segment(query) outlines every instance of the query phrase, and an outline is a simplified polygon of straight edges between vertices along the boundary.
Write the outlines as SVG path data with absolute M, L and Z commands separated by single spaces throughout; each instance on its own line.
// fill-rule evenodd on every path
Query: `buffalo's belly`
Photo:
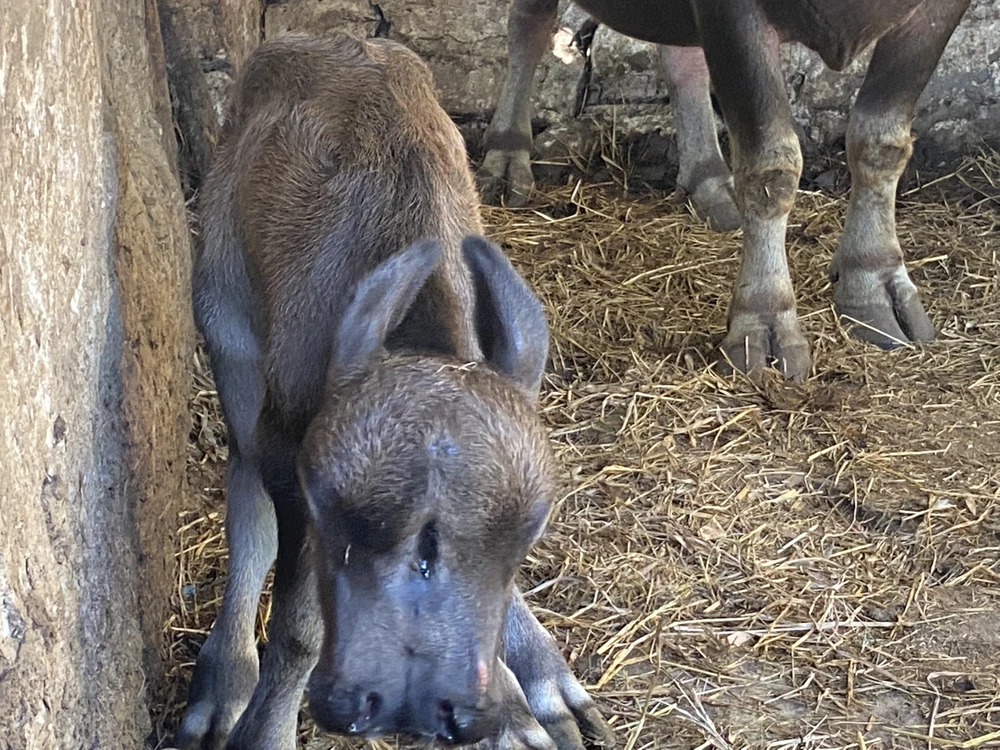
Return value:
M 822 0 L 754 0 L 783 41 L 799 42 L 816 51 L 831 68 L 838 70 L 845 68 L 859 54 L 882 35 L 905 19 L 926 0 Z M 577 0 L 577 4 L 607 26 L 625 35 L 648 42 L 679 46 L 692 46 L 701 44 L 701 34 L 693 10 L 696 0 Z
M 577 4 L 605 25 L 625 35 L 648 42 L 678 46 L 693 46 L 699 44 L 698 30 L 689 0 L 578 0 Z
M 820 3 L 813 0 L 756 0 L 770 23 L 777 31 L 782 40 L 798 42 L 818 53 L 827 65 L 835 70 L 843 70 L 872 43 L 904 20 L 926 0 L 824 0 Z M 942 0 L 929 0 L 936 3 Z

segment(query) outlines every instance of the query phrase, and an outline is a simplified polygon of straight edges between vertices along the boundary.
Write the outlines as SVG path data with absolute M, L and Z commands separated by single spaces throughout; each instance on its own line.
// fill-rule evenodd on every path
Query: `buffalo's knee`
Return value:
M 737 157 L 737 165 L 734 176 L 738 203 L 745 214 L 761 219 L 777 218 L 788 214 L 793 206 L 802 168 L 801 150 L 796 136 L 791 133 L 767 143 L 763 147 Z

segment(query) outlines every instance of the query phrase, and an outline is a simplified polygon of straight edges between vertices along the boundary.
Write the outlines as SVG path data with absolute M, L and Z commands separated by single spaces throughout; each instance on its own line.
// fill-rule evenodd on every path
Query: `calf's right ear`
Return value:
M 479 236 L 469 236 L 462 241 L 462 249 L 465 260 L 472 274 L 475 290 L 475 326 L 486 362 L 497 371 L 509 377 L 533 400 L 537 398 L 548 355 L 549 330 L 541 303 L 498 246 Z
M 441 254 L 440 243 L 431 239 L 415 243 L 388 258 L 360 281 L 336 331 L 329 371 L 339 374 L 352 374 L 364 370 L 373 354 L 383 347 L 387 337 L 403 321 L 424 284 L 437 265 Z

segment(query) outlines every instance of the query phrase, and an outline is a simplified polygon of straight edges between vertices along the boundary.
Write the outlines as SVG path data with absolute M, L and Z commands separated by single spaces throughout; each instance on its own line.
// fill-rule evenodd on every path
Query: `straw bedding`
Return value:
M 710 361 L 724 331 L 728 297 L 739 259 L 739 236 L 710 233 L 683 207 L 656 193 L 624 196 L 620 185 L 575 183 L 542 192 L 527 210 L 485 209 L 488 225 L 546 304 L 554 337 L 541 408 L 566 475 L 555 524 L 523 568 L 521 582 L 531 604 L 617 729 L 619 748 L 968 748 L 1000 746 L 1000 300 L 1000 158 L 985 152 L 945 180 L 901 194 L 898 211 L 900 240 L 940 338 L 931 346 L 885 353 L 849 339 L 832 313 L 827 268 L 843 223 L 844 194 L 801 193 L 789 225 L 789 252 L 804 330 L 813 347 L 814 376 L 803 385 L 716 375 Z M 180 713 L 195 654 L 215 616 L 225 578 L 226 552 L 222 528 L 225 439 L 206 359 L 196 357 L 189 506 L 179 519 L 176 611 L 166 626 L 173 692 L 164 698 L 161 729 L 170 729 Z M 303 723 L 302 742 L 311 749 L 343 746 Z

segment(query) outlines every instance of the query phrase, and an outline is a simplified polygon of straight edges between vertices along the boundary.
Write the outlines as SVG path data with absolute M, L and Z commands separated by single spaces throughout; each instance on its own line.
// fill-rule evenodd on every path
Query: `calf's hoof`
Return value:
M 707 224 L 712 231 L 727 232 L 738 230 L 742 224 L 742 217 L 737 207 L 732 177 L 713 177 L 702 180 L 692 189 L 678 185 L 678 198 L 689 200 L 697 216 Z
M 524 150 L 508 151 L 494 149 L 487 153 L 477 173 L 477 181 L 482 200 L 487 204 L 498 205 L 503 204 L 513 207 L 522 207 L 528 202 L 533 186 L 533 180 L 529 152 Z
M 296 750 L 297 746 L 296 728 L 294 721 L 292 727 L 286 730 L 271 726 L 256 726 L 257 722 L 251 721 L 244 730 L 242 723 L 238 724 L 225 746 L 225 750 Z M 248 714 L 243 720 L 244 722 L 252 716 Z
M 615 746 L 614 732 L 591 697 L 577 679 L 553 640 L 546 634 L 544 639 L 538 639 L 530 649 L 525 648 L 515 657 L 518 683 L 533 717 L 540 724 L 559 750 L 584 750 L 584 736 L 607 748 Z
M 231 732 L 251 699 L 258 679 L 258 661 L 256 652 L 239 656 L 233 655 L 225 660 L 219 659 L 211 637 L 202 648 L 197 660 L 194 676 L 189 689 L 188 702 L 175 739 L 174 745 L 181 750 L 225 750 Z
M 854 337 L 886 349 L 890 349 L 911 343 L 932 341 L 935 337 L 935 330 L 920 301 L 918 292 L 902 264 L 890 269 L 865 270 L 860 268 L 839 268 L 835 261 L 831 276 L 834 286 L 835 306 L 839 317 Z
M 591 739 L 604 748 L 612 748 L 615 744 L 614 732 L 593 700 L 568 669 L 566 673 L 547 680 L 537 681 L 525 690 L 529 706 L 534 717 L 542 726 L 558 750 L 585 750 L 584 737 Z
M 771 316 L 733 315 L 728 332 L 721 345 L 723 356 L 719 364 L 721 371 L 729 375 L 735 369 L 746 373 L 753 378 L 759 377 L 765 367 L 772 366 L 790 380 L 801 381 L 807 377 L 810 367 L 810 352 L 808 343 L 800 332 L 795 312 Z
M 553 740 L 537 720 L 532 716 L 525 706 L 524 708 L 510 711 L 504 721 L 499 734 L 495 737 L 484 740 L 472 746 L 476 750 L 562 750 Z
M 614 746 L 614 734 L 590 697 L 574 677 L 560 655 L 560 662 L 566 668 L 546 677 L 533 676 L 526 686 L 519 683 L 506 665 L 501 664 L 504 695 L 504 720 L 499 734 L 475 745 L 476 750 L 585 750 L 583 734 L 595 739 L 606 748 Z

